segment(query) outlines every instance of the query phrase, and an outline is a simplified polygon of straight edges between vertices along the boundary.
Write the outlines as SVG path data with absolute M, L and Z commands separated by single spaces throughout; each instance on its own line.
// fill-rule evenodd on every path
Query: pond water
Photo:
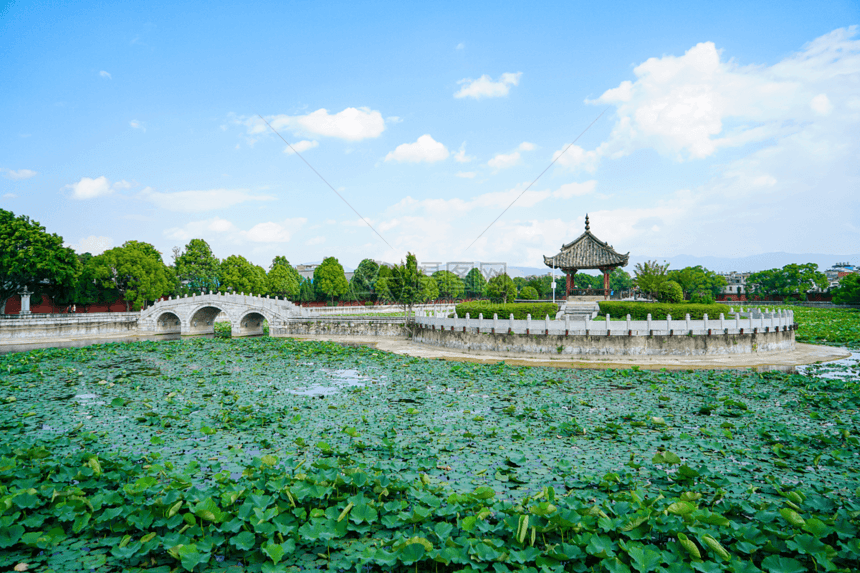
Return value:
M 0 427 L 9 441 L 32 430 L 42 436 L 73 436 L 72 450 L 80 438 L 109 452 L 130 452 L 140 456 L 158 455 L 181 467 L 196 461 L 201 477 L 223 470 L 237 472 L 255 456 L 276 453 L 312 461 L 335 452 L 402 471 L 402 463 L 458 490 L 487 485 L 502 490 L 524 490 L 549 484 L 563 488 L 566 482 L 618 471 L 632 459 L 648 460 L 658 448 L 670 449 L 686 459 L 747 480 L 778 473 L 788 479 L 813 479 L 806 469 L 818 453 L 815 446 L 801 445 L 793 458 L 782 458 L 771 449 L 775 438 L 789 447 L 797 440 L 839 432 L 860 433 L 856 406 L 835 406 L 850 396 L 833 384 L 857 381 L 858 353 L 838 363 L 805 367 L 797 373 L 718 370 L 705 371 L 587 370 L 450 362 L 383 353 L 373 348 L 269 338 L 237 339 L 198 339 L 41 350 L 0 359 L 0 367 L 7 371 L 0 399 L 16 398 L 0 410 Z M 817 468 L 815 481 L 844 480 L 842 467 L 837 462 Z

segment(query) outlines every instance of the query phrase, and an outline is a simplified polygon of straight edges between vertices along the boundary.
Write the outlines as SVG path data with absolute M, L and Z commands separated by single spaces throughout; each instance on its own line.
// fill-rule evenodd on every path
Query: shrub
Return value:
M 690 302 L 694 304 L 715 304 L 715 299 L 712 293 L 707 291 L 702 291 L 700 292 L 696 292 L 691 295 Z
M 222 321 L 214 323 L 214 336 L 217 338 L 232 338 L 232 324 L 228 321 Z
M 851 275 L 846 275 L 840 279 L 839 287 L 835 290 L 833 302 L 837 304 L 860 304 L 860 275 L 851 273 Z
M 659 288 L 657 297 L 659 302 L 664 303 L 680 303 L 683 299 L 683 291 L 680 285 L 674 281 L 665 281 Z
M 670 304 L 618 301 L 599 301 L 600 315 L 605 317 L 608 312 L 612 317 L 621 318 L 629 314 L 632 320 L 646 320 L 649 312 L 654 320 L 664 320 L 669 313 L 674 319 L 683 319 L 688 313 L 693 320 L 702 320 L 704 314 L 708 314 L 709 319 L 718 319 L 721 313 L 728 315 L 729 307 L 721 304 Z
M 531 314 L 532 318 L 542 320 L 547 316 L 554 319 L 558 311 L 558 305 L 551 303 L 521 303 L 495 304 L 484 301 L 478 301 L 474 302 L 462 303 L 456 306 L 457 317 L 464 318 L 468 312 L 471 318 L 477 318 L 479 314 L 483 314 L 484 318 L 491 318 L 495 313 L 501 318 L 508 319 L 512 313 L 515 319 L 520 320 L 526 319 L 527 315 Z
M 519 298 L 527 300 L 535 300 L 539 298 L 539 294 L 535 288 L 531 286 L 526 286 L 520 291 Z

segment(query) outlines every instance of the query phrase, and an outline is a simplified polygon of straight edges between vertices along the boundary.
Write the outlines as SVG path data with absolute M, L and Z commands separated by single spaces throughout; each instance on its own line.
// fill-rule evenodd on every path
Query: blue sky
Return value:
M 79 250 L 96 253 L 130 239 L 149 241 L 166 255 L 194 238 L 206 238 L 219 258 L 238 253 L 265 267 L 278 254 L 297 264 L 334 255 L 349 267 L 366 257 L 397 262 L 410 250 L 422 261 L 499 261 L 532 267 L 582 232 L 584 215 L 590 213 L 592 231 L 621 251 L 638 257 L 743 256 L 769 252 L 857 253 L 860 235 L 860 2 L 606 3 L 256 3 L 10 3 L 0 8 L 0 208 L 31 216 Z M 256 115 L 263 115 L 386 239 L 383 243 Z M 556 156 L 559 160 L 469 249 L 470 244 Z M 564 155 L 557 155 L 605 109 L 603 117 Z

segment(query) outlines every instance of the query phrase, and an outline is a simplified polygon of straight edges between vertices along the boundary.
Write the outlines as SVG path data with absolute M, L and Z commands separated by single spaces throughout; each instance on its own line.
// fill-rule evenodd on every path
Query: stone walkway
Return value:
M 344 344 L 373 346 L 384 351 L 416 357 L 487 363 L 494 363 L 504 360 L 507 364 L 517 365 L 579 368 L 628 368 L 635 365 L 648 369 L 724 369 L 751 368 L 763 370 L 791 370 L 796 366 L 849 358 L 852 354 L 841 348 L 797 343 L 795 350 L 786 352 L 704 356 L 610 356 L 578 357 L 528 356 L 517 354 L 463 352 L 413 342 L 405 338 L 392 338 L 345 336 L 294 336 L 293 338 L 311 340 L 326 340 Z

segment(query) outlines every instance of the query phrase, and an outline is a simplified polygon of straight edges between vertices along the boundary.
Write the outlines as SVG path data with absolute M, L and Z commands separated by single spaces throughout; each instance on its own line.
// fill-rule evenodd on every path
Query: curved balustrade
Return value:
M 703 320 L 693 320 L 687 315 L 682 319 L 676 319 L 669 316 L 665 319 L 651 319 L 650 313 L 647 320 L 633 321 L 628 314 L 625 320 L 617 321 L 608 316 L 603 320 L 573 320 L 568 314 L 562 319 L 551 319 L 535 320 L 529 316 L 524 320 L 515 320 L 511 314 L 508 318 L 500 318 L 495 313 L 491 319 L 480 315 L 474 319 L 467 314 L 465 318 L 447 318 L 441 313 L 426 317 L 416 317 L 415 322 L 420 326 L 433 329 L 483 333 L 501 333 L 540 335 L 660 336 L 667 335 L 684 335 L 703 336 L 725 334 L 745 334 L 794 330 L 794 312 L 787 310 L 775 310 L 770 312 L 737 313 L 727 318 L 722 312 L 717 319 L 704 315 Z

